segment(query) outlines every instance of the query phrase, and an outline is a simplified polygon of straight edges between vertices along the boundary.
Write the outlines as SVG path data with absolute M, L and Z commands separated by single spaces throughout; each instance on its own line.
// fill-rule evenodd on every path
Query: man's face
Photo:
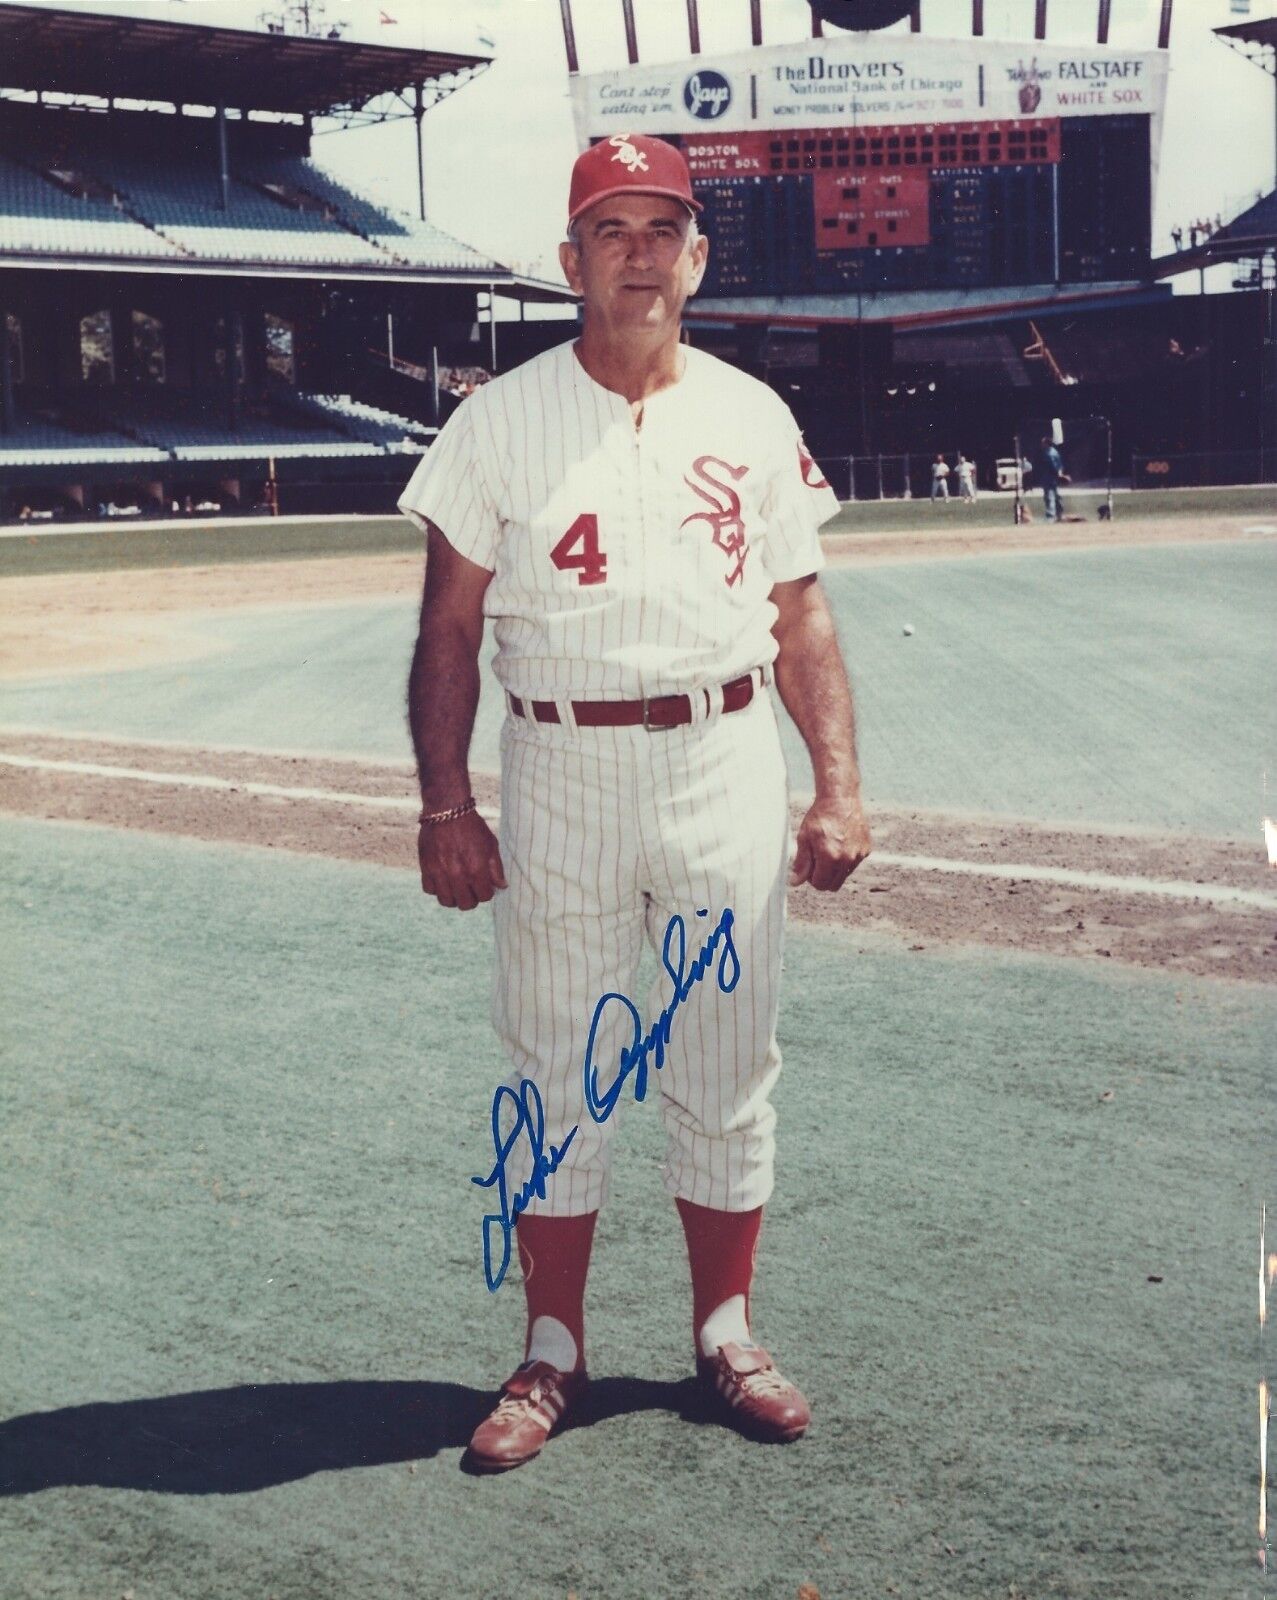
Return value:
M 709 245 L 702 236 L 690 241 L 690 215 L 678 201 L 656 196 L 628 195 L 601 200 L 577 219 L 578 247 L 567 241 L 560 246 L 560 262 L 570 287 L 583 297 L 588 312 L 620 332 L 627 330 L 655 331 L 678 322 L 686 299 L 697 289 L 703 275 Z

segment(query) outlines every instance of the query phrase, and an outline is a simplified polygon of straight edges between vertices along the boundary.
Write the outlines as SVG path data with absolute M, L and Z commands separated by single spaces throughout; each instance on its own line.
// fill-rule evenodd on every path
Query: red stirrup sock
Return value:
M 515 1227 L 527 1305 L 527 1338 L 525 1360 L 547 1360 L 563 1373 L 584 1369 L 584 1296 L 597 1213 L 569 1217 L 521 1215 Z
M 749 1300 L 763 1214 L 762 1206 L 746 1212 L 717 1212 L 677 1197 L 676 1202 L 685 1233 L 692 1277 L 694 1338 L 698 1354 L 710 1356 L 719 1345 L 729 1342 L 749 1344 Z

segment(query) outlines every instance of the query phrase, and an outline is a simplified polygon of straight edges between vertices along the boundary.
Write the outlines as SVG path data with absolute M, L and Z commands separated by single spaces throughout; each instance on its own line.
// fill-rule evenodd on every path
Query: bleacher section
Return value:
M 426 437 L 436 431 L 409 419 L 353 399 L 349 395 L 335 396 L 314 395 L 299 398 L 300 402 L 317 411 L 322 417 L 367 442 L 377 444 L 388 453 L 418 452 L 423 448 Z
M 439 270 L 463 270 L 487 264 L 474 250 L 427 222 L 421 222 L 374 204 L 351 191 L 309 159 L 281 157 L 251 161 L 243 167 L 244 175 L 262 185 L 309 198 L 328 205 L 355 231 L 400 264 Z
M 180 251 L 109 200 L 90 195 L 77 196 L 67 188 L 0 153 L 0 235 L 6 252 L 26 252 L 79 256 L 176 257 Z
M 466 270 L 490 266 L 479 254 L 432 225 L 402 217 L 357 196 L 309 160 L 289 157 L 248 159 L 238 167 L 229 184 L 227 209 L 222 208 L 218 173 L 206 158 L 169 156 L 162 165 L 139 156 L 87 149 L 0 156 L 0 232 L 6 252 L 148 258 L 182 258 L 205 263 Z
M 68 409 L 20 419 L 13 434 L 0 434 L 0 467 L 218 460 L 311 458 L 316 460 L 421 453 L 432 429 L 343 396 L 281 396 L 270 405 L 245 410 L 234 430 L 199 397 L 161 389 L 147 391 L 118 388 L 110 392 L 108 412 L 112 425 L 97 425 Z
M 77 465 L 89 460 L 106 465 L 118 465 L 165 462 L 170 459 L 167 451 L 141 443 L 121 432 L 108 428 L 87 431 L 81 426 L 73 427 L 37 416 L 27 416 L 16 420 L 14 432 L 0 435 L 0 464 L 11 467 Z
M 117 391 L 113 398 L 113 414 L 123 427 L 167 451 L 176 460 L 226 459 L 303 456 L 321 458 L 382 454 L 380 445 L 352 438 L 315 419 L 290 415 L 280 408 L 244 410 L 235 429 L 229 429 L 224 418 L 211 414 L 199 397 L 172 393 L 148 394 Z
M 253 187 L 231 179 L 228 209 L 221 209 L 218 177 L 206 164 L 167 162 L 162 172 L 142 160 L 112 157 L 95 160 L 95 170 L 110 186 L 126 195 L 131 206 L 147 223 L 189 255 L 202 260 L 254 260 L 273 264 L 376 265 L 384 260 L 376 248 L 320 211 L 304 211 L 274 200 Z

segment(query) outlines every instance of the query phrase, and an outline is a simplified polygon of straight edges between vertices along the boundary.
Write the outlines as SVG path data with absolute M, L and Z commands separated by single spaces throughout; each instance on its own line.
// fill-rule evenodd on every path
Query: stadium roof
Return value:
M 1176 251 L 1155 261 L 1153 266 L 1156 277 L 1172 277 L 1184 272 L 1200 270 L 1220 262 L 1258 259 L 1277 249 L 1277 191 L 1270 191 L 1196 246 Z
M 1213 30 L 1217 35 L 1229 40 L 1237 40 L 1243 43 L 1277 48 L 1277 17 L 1262 19 L 1254 19 L 1219 27 Z
M 0 88 L 231 107 L 239 109 L 317 115 L 339 106 L 361 106 L 382 95 L 488 65 L 493 53 L 404 48 L 96 12 L 49 9 L 45 6 L 0 3 Z
M 1241 247 L 1260 245 L 1269 250 L 1277 244 L 1277 190 L 1263 196 L 1213 235 L 1208 243 Z
M 1091 310 L 1114 304 L 1130 305 L 1165 299 L 1169 289 L 1124 280 L 1076 285 L 1020 285 L 965 289 L 884 291 L 854 295 L 815 294 L 803 296 L 698 298 L 689 301 L 683 317 L 688 323 L 725 326 L 735 323 L 765 323 L 776 328 L 825 326 L 857 323 L 940 328 L 981 321 L 994 322 L 1032 312 L 1037 317 L 1058 311 Z

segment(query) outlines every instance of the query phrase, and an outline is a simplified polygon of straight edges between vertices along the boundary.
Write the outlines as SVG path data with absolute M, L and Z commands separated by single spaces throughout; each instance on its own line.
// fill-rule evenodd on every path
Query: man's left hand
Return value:
M 807 812 L 798 830 L 796 855 L 789 876 L 790 886 L 810 883 L 815 890 L 833 892 L 840 889 L 848 876 L 864 861 L 871 851 L 870 831 L 859 800 L 822 799 L 818 798 Z

